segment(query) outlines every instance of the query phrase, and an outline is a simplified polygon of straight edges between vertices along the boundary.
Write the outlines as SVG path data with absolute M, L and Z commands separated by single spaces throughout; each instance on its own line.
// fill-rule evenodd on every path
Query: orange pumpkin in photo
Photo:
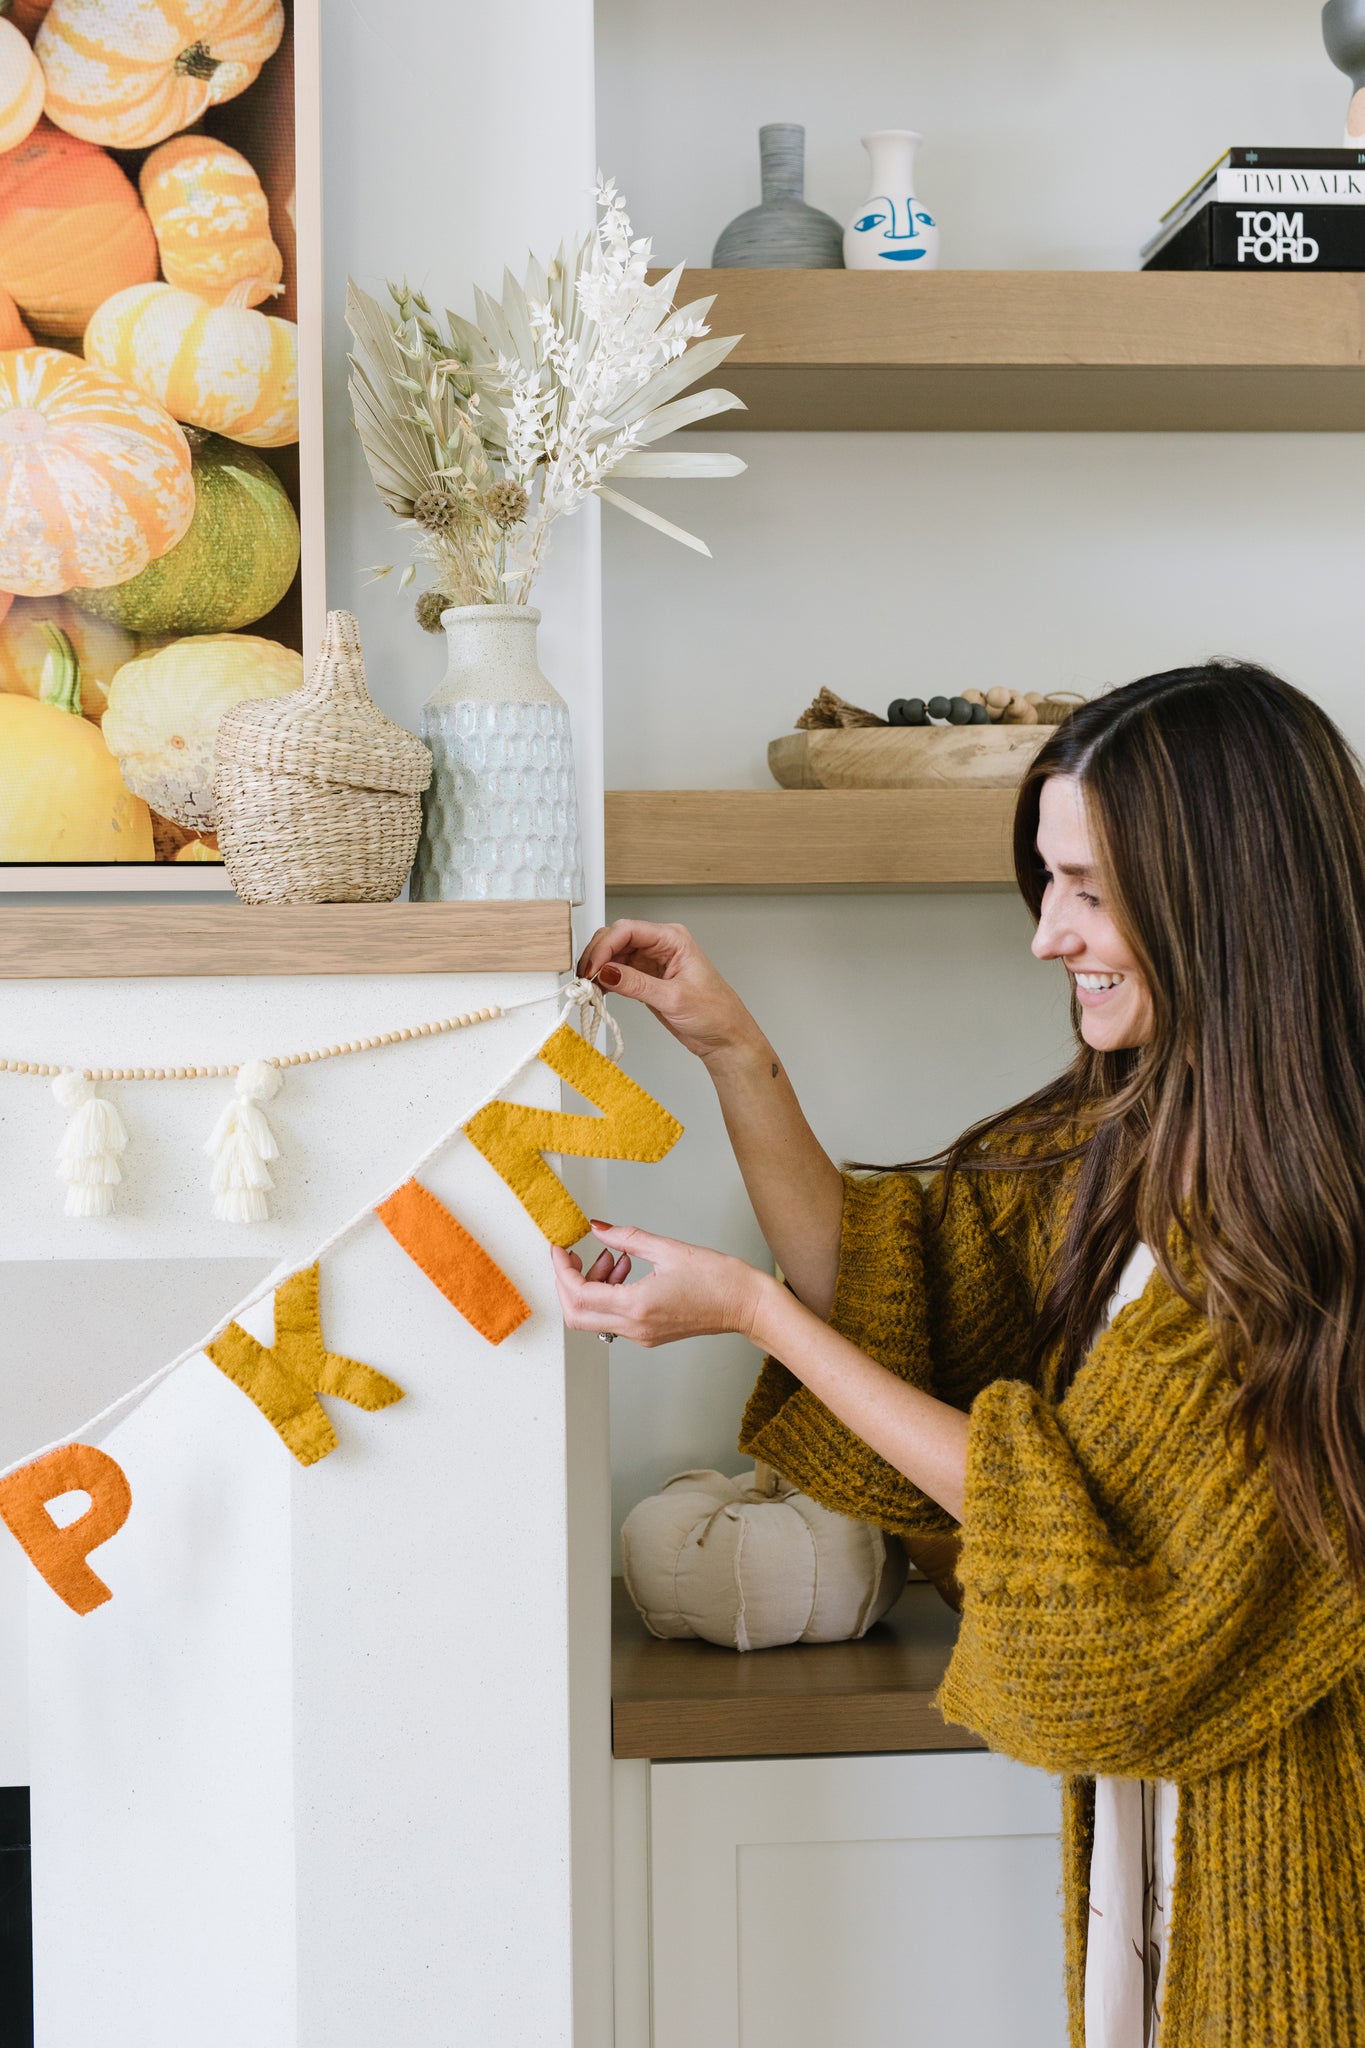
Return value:
M 0 154 L 0 285 L 15 301 L 28 322 L 47 336 L 80 337 L 95 309 L 115 291 L 157 278 L 158 264 L 155 236 L 135 189 L 118 164 L 101 149 L 57 130 L 44 118 L 16 148 Z
M 32 338 L 21 317 L 13 299 L 7 291 L 0 289 L 0 351 L 16 349 L 31 345 Z
M 28 38 L 32 40 L 46 15 L 52 0 L 10 0 L 7 12 L 7 19 Z
M 210 108 L 245 91 L 281 42 L 285 25 L 282 0 L 52 0 L 34 46 L 47 78 L 47 116 L 72 135 L 116 149 L 138 148 L 154 144 L 191 126 Z

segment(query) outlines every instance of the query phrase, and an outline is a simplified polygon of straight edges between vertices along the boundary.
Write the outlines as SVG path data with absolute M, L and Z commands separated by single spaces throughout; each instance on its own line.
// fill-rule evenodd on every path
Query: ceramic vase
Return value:
M 792 123 L 772 123 L 759 129 L 762 203 L 736 217 L 722 232 L 713 250 L 712 267 L 841 267 L 843 262 L 841 230 L 835 219 L 804 202 L 804 126 Z
M 1358 150 L 1365 148 L 1365 0 L 1328 0 L 1322 11 L 1322 31 L 1325 48 L 1333 63 L 1350 78 L 1353 89 L 1345 127 L 1344 142 L 1346 147 Z
M 423 800 L 423 826 L 409 886 L 412 900 L 583 900 L 584 888 L 569 710 L 540 670 L 535 644 L 540 611 L 527 606 L 452 607 L 441 615 L 449 652 L 446 675 L 423 709 L 420 729 L 433 757 L 432 779 Z
M 922 136 L 914 131 L 877 131 L 861 138 L 871 162 L 870 194 L 850 220 L 843 237 L 843 262 L 848 269 L 877 270 L 890 274 L 915 272 L 937 267 L 939 259 L 939 228 L 917 195 L 915 163 Z

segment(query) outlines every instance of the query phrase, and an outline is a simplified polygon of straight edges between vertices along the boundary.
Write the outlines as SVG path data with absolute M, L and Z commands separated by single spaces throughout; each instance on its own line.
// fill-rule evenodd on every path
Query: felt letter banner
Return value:
M 466 1136 L 510 1186 L 550 1243 L 572 1245 L 588 1233 L 589 1220 L 541 1155 L 545 1152 L 655 1163 L 663 1158 L 683 1134 L 683 1126 L 623 1071 L 588 1044 L 565 1023 L 551 1035 L 538 1057 L 603 1113 L 599 1118 L 500 1102 L 487 1103 L 464 1127 Z
M 209 1357 L 260 1409 L 301 1464 L 311 1465 L 337 1448 L 338 1437 L 317 1395 L 340 1397 L 366 1410 L 380 1410 L 403 1398 L 404 1389 L 370 1366 L 326 1350 L 320 1323 L 319 1269 L 316 1263 L 284 1281 L 274 1294 L 274 1344 L 267 1348 L 234 1321 L 221 1337 L 203 1347 Z
M 492 1344 L 499 1344 L 526 1320 L 531 1311 L 523 1297 L 483 1248 L 429 1190 L 411 1179 L 375 1210 L 394 1239 L 463 1316 Z
M 49 1585 L 76 1613 L 84 1615 L 113 1597 L 109 1588 L 86 1563 L 88 1553 L 109 1539 L 123 1526 L 131 1505 L 131 1491 L 122 1468 L 110 1456 L 90 1445 L 71 1443 L 53 1451 L 0 1481 L 0 1515 Z M 91 1505 L 73 1521 L 59 1528 L 48 1511 L 48 1503 L 74 1490 L 87 1493 Z

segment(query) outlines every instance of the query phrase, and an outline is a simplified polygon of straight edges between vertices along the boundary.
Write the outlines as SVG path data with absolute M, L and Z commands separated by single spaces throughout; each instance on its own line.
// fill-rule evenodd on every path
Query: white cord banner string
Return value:
M 370 1199 L 304 1257 L 284 1261 L 196 1342 L 72 1430 L 0 1469 L 0 1480 L 69 1444 L 86 1440 L 133 1408 L 166 1379 L 203 1352 L 204 1348 L 296 1273 L 307 1269 L 348 1239 L 371 1218 L 377 1209 L 451 1144 L 478 1111 L 501 1096 L 537 1059 L 553 1033 L 576 1012 L 581 1032 L 591 1045 L 604 1021 L 613 1039 L 613 1058 L 619 1057 L 624 1045 L 618 1025 L 607 1011 L 601 989 L 574 976 L 561 990 L 503 1006 L 500 1015 L 558 1000 L 561 1008 L 553 1026 L 490 1089 L 468 1106 L 411 1164 L 399 1179 Z

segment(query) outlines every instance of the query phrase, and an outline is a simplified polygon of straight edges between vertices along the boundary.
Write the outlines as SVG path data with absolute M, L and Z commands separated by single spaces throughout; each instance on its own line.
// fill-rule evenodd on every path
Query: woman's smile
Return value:
M 1121 974 L 1091 971 L 1083 971 L 1072 968 L 1071 972 L 1078 1000 L 1084 1008 L 1100 1007 L 1110 1000 L 1125 981 L 1125 976 Z

